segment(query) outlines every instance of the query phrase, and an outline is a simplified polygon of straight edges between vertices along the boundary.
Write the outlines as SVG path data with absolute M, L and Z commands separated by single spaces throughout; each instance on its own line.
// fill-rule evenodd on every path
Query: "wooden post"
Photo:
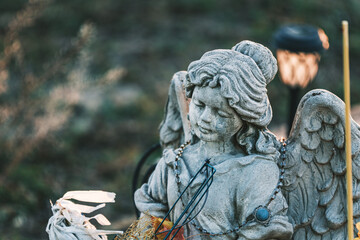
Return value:
M 347 220 L 348 240 L 354 240 L 353 221 L 353 207 L 352 184 L 352 170 L 351 147 L 351 136 L 350 113 L 350 88 L 349 53 L 349 49 L 348 26 L 348 21 L 342 21 L 343 43 L 343 60 L 344 82 L 345 118 L 345 134 L 346 156 L 346 166 L 347 170 L 346 173 L 347 195 Z

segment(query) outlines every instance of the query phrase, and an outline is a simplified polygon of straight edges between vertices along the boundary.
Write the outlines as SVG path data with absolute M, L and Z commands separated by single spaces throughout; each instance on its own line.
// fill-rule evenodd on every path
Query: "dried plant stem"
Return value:
M 36 76 L 31 73 L 27 74 L 23 74 L 23 83 L 17 93 L 16 98 L 3 103 L 0 107 L 1 111 L 5 115 L 0 117 L 0 123 L 8 129 L 15 132 L 10 139 L 6 140 L 6 144 L 16 146 L 16 151 L 5 168 L 0 173 L 0 187 L 4 185 L 10 174 L 14 171 L 30 152 L 52 133 L 57 130 L 63 125 L 70 116 L 71 112 L 67 106 L 71 100 L 67 101 L 61 116 L 56 116 L 56 120 L 54 120 L 55 106 L 43 106 L 50 104 L 52 96 L 56 98 L 55 94 L 47 96 L 41 96 L 34 99 L 33 94 L 44 86 L 44 83 L 48 82 L 57 74 L 63 71 L 65 65 L 76 56 L 91 40 L 94 30 L 92 24 L 86 23 L 80 28 L 79 35 L 67 49 L 61 51 L 55 59 L 47 66 L 45 71 L 40 76 Z M 9 24 L 8 30 L 5 36 L 5 47 L 0 59 L 0 94 L 7 92 L 7 83 L 9 75 L 8 65 L 11 59 L 15 57 L 22 65 L 23 54 L 22 47 L 19 37 L 19 32 L 24 28 L 30 26 L 34 23 L 35 19 L 39 17 L 47 5 L 52 0 L 30 0 L 24 9 L 18 12 L 14 18 Z M 38 117 L 36 113 L 40 111 L 45 113 Z M 20 71 L 20 73 L 22 68 L 19 64 Z
M 62 53 L 54 60 L 52 65 L 38 78 L 29 85 L 28 86 L 26 90 L 26 94 L 30 93 L 36 89 L 42 84 L 47 81 L 53 76 L 58 73 L 61 72 L 65 64 L 79 53 L 82 48 L 84 48 L 89 41 L 91 37 L 91 30 L 90 32 L 85 34 L 81 34 L 68 49 L 62 51 Z M 91 23 L 87 23 L 82 27 L 87 27 L 88 24 L 91 28 Z
M 19 32 L 23 29 L 32 25 L 37 18 L 40 17 L 43 11 L 51 0 L 30 0 L 26 5 L 24 9 L 18 12 L 17 12 L 16 16 L 12 19 L 8 25 L 8 29 L 5 35 L 4 39 L 4 43 L 5 47 L 4 48 L 3 57 L 0 61 L 0 70 L 5 69 L 10 59 L 20 50 L 21 46 L 19 39 Z

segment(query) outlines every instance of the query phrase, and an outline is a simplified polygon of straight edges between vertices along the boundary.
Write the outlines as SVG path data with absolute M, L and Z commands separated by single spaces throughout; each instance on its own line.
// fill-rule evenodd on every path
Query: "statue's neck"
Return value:
M 200 140 L 199 145 L 198 152 L 206 158 L 212 158 L 220 155 L 229 154 L 238 154 L 240 149 L 236 147 L 233 142 L 229 140 L 230 141 L 224 142 L 225 141 L 213 142 L 208 142 Z

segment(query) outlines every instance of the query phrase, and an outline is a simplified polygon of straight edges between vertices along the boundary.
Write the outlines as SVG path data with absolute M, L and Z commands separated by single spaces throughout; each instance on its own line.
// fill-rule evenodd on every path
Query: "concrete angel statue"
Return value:
M 187 72 L 178 73 L 185 87 L 186 96 L 191 99 L 187 118 L 190 123 L 191 140 L 182 145 L 177 149 L 166 149 L 148 182 L 135 192 L 136 206 L 142 214 L 162 218 L 168 217 L 173 223 L 185 214 L 190 215 L 189 219 L 178 227 L 183 229 L 182 234 L 188 239 L 342 239 L 346 238 L 346 207 L 344 145 L 344 103 L 332 93 L 322 90 L 315 90 L 307 94 L 300 103 L 289 139 L 281 143 L 267 128 L 272 118 L 272 111 L 267 94 L 266 86 L 274 77 L 277 71 L 277 63 L 270 50 L 259 44 L 249 41 L 242 41 L 230 50 L 215 50 L 207 52 L 198 60 L 191 63 Z M 354 222 L 360 219 L 360 170 L 359 142 L 360 136 L 360 127 L 352 120 L 352 147 L 354 184 Z M 185 138 L 181 134 L 182 124 L 187 124 L 186 120 L 179 121 L 181 114 L 184 115 L 184 110 L 175 108 L 186 105 L 184 99 L 169 98 L 170 105 L 173 104 L 172 111 L 167 111 L 162 127 L 172 126 L 171 119 L 177 120 L 176 129 L 177 135 L 173 139 Z M 207 177 L 204 170 L 200 168 L 206 162 L 217 170 L 211 179 L 211 185 L 198 205 L 190 213 L 186 206 L 191 203 L 199 188 Z M 167 116 L 176 113 L 175 117 Z

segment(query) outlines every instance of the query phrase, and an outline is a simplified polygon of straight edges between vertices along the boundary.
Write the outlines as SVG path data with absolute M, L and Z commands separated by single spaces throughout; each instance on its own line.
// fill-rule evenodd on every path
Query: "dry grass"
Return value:
M 8 30 L 5 36 L 5 44 L 4 49 L 0 56 L 0 98 L 2 94 L 4 100 L 0 104 L 0 144 L 11 150 L 4 168 L 0 173 L 0 186 L 6 186 L 6 181 L 10 175 L 28 155 L 44 141 L 50 139 L 57 131 L 61 130 L 71 117 L 73 113 L 75 105 L 79 103 L 82 92 L 91 87 L 99 87 L 116 83 L 125 73 L 124 68 L 116 67 L 107 71 L 104 75 L 94 79 L 88 71 L 91 58 L 88 47 L 95 37 L 96 29 L 92 24 L 86 23 L 82 25 L 77 36 L 66 49 L 61 49 L 49 63 L 44 64 L 44 71 L 37 75 L 32 72 L 24 72 L 28 63 L 24 61 L 24 49 L 19 34 L 24 28 L 31 26 L 42 13 L 50 1 L 42 0 L 30 0 L 23 10 L 19 11 L 8 26 Z M 11 82 L 17 82 L 20 87 L 16 88 L 11 87 Z M 16 61 L 16 66 L 10 66 L 12 61 Z M 70 69 L 68 63 L 72 63 Z
M 122 236 L 118 236 L 114 239 L 116 240 L 155 240 L 154 229 L 152 226 L 152 220 L 150 216 L 146 215 L 145 215 L 140 218 L 139 219 L 134 221 Z

